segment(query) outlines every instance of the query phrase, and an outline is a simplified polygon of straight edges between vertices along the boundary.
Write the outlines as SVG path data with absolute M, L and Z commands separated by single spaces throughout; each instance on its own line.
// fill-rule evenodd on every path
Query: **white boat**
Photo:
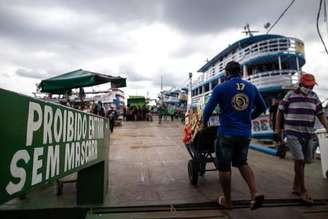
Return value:
M 228 62 L 233 60 L 239 62 L 242 67 L 243 78 L 256 85 L 263 96 L 268 106 L 270 106 L 273 97 L 277 97 L 281 93 L 286 93 L 289 89 L 293 88 L 297 85 L 302 66 L 305 64 L 304 47 L 304 43 L 300 40 L 295 38 L 278 35 L 265 34 L 265 35 L 250 36 L 234 43 L 219 53 L 197 71 L 203 74 L 192 83 L 191 100 L 191 104 L 203 109 L 216 85 L 222 83 L 224 79 L 224 70 L 225 66 Z M 267 113 L 252 121 L 252 133 L 253 137 L 262 138 L 270 138 L 272 135 L 272 130 L 269 124 L 269 117 Z M 210 124 L 218 125 L 218 117 L 215 111 L 213 115 L 210 119 Z

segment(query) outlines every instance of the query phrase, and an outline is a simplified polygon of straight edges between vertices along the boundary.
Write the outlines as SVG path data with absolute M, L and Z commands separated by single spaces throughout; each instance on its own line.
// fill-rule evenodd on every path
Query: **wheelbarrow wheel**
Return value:
M 202 176 L 205 174 L 206 170 L 206 162 L 202 162 L 198 165 L 200 166 L 200 171 L 199 175 Z
M 56 195 L 59 196 L 63 194 L 63 182 L 59 180 L 56 181 L 57 187 Z
M 191 184 L 196 186 L 198 182 L 198 174 L 199 164 L 198 162 L 193 160 L 189 160 L 188 165 L 188 171 L 189 179 Z

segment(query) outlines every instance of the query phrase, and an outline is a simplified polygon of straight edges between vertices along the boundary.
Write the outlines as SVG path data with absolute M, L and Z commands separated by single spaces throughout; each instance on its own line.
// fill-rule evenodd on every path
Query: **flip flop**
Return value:
M 257 194 L 254 199 L 255 200 L 251 200 L 250 205 L 250 209 L 253 210 L 257 209 L 258 208 L 262 207 L 264 199 L 264 195 L 261 194 Z
M 218 204 L 220 208 L 228 210 L 231 210 L 233 208 L 230 208 L 224 205 L 223 203 L 225 199 L 224 196 L 219 196 L 217 200 L 217 204 Z
M 292 194 L 297 196 L 301 196 L 301 193 L 297 191 L 296 192 L 295 190 L 291 192 Z
M 304 204 L 309 205 L 313 205 L 314 203 L 313 199 L 306 193 L 302 193 L 304 194 L 301 194 L 301 200 Z

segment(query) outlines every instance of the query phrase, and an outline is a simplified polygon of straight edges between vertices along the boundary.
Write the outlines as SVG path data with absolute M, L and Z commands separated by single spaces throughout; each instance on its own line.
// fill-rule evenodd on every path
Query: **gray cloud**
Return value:
M 0 81 L 0 88 L 7 88 L 7 83 L 3 81 Z
M 176 73 L 167 73 L 162 75 L 163 81 L 163 87 L 178 87 L 185 86 L 185 85 L 187 82 L 187 72 L 184 76 L 184 74 Z M 154 86 L 159 87 L 161 86 L 161 80 L 160 76 L 157 78 L 153 78 L 152 83 Z
M 1 76 L 7 78 L 11 77 L 12 76 L 8 73 L 0 73 Z
M 270 1 L 256 0 L 247 1 L 239 0 L 226 1 L 200 0 L 127 0 L 123 1 L 119 0 L 106 0 L 90 1 L 86 0 L 74 1 L 66 1 L 62 0 L 54 1 L 43 1 L 39 0 L 31 2 L 11 1 L 2 1 L 1 9 L 0 24 L 1 29 L 10 34 L 19 34 L 24 38 L 29 37 L 47 39 L 60 39 L 60 36 L 66 37 L 63 33 L 64 29 L 68 35 L 82 35 L 86 34 L 90 31 L 89 26 L 85 26 L 85 21 L 83 21 L 83 17 L 91 18 L 96 15 L 101 21 L 123 25 L 129 23 L 139 23 L 148 24 L 154 22 L 163 22 L 175 27 L 176 29 L 187 33 L 202 34 L 217 33 L 233 27 L 241 28 L 246 23 L 262 28 L 265 22 L 273 22 L 287 6 L 290 3 L 283 0 Z M 66 9 L 80 15 L 81 19 L 81 25 L 70 30 L 69 25 L 67 29 L 64 24 L 59 28 L 41 26 L 35 21 L 27 19 L 21 12 L 25 10 L 30 10 L 36 8 L 40 8 L 40 10 L 47 10 L 47 8 L 53 8 Z M 304 0 L 296 1 L 278 25 L 285 28 L 290 28 L 295 26 L 302 26 L 305 22 L 309 25 L 315 21 L 315 15 L 318 5 L 312 1 Z M 79 30 L 84 32 L 75 32 Z
M 98 57 L 105 54 L 109 56 L 131 51 L 131 40 L 123 35 L 117 35 L 118 31 L 109 24 L 119 25 L 97 16 L 97 12 L 81 14 L 77 11 L 65 7 L 65 5 L 56 5 L 56 10 L 60 13 L 62 9 L 64 13 L 68 14 L 66 18 L 62 18 L 63 25 L 53 25 L 51 17 L 43 17 L 47 8 L 41 4 L 36 7 L 32 5 L 19 5 L 15 6 L 8 4 L 8 6 L 4 4 L 0 6 L 0 38 L 5 39 L 16 44 L 16 46 L 23 50 L 49 50 L 66 54 L 71 55 L 71 59 L 75 57 L 79 59 L 83 57 Z M 41 11 L 40 15 L 31 16 L 36 9 Z M 55 14 L 50 14 L 50 16 L 58 16 Z M 48 6 L 50 10 L 52 6 Z
M 169 3 L 165 4 L 165 15 L 164 20 L 175 26 L 180 30 L 195 34 L 205 34 L 221 32 L 232 27 L 236 27 L 240 28 L 247 23 L 257 27 L 263 27 L 264 23 L 269 22 L 273 22 L 287 6 L 290 3 L 284 0 L 268 1 L 259 0 L 243 1 L 239 0 L 225 1 L 220 1 L 204 0 L 200 1 L 196 0 L 179 0 L 175 1 L 168 1 Z M 296 24 L 302 25 L 303 24 L 313 20 L 317 6 L 317 4 L 313 4 L 313 1 L 302 0 L 300 1 L 296 1 L 279 24 L 285 28 L 290 28 Z
M 144 81 L 150 81 L 150 79 L 147 75 L 137 72 L 135 68 L 132 63 L 128 64 L 124 64 L 119 67 L 119 72 L 126 75 L 128 81 L 133 81 L 137 82 Z
M 10 79 L 11 76 L 7 73 L 2 73 L 1 71 L 0 76 L 0 88 L 7 88 L 7 82 L 5 82 L 9 79 Z
M 149 82 L 141 81 L 133 81 L 129 82 L 129 81 L 127 82 L 130 89 L 141 89 L 150 90 L 151 88 L 151 82 L 147 81 Z
M 192 44 L 183 43 L 185 44 L 182 45 L 178 48 L 177 48 L 175 52 L 171 54 L 172 56 L 177 58 L 181 58 L 189 56 L 198 51 L 196 46 Z
M 172 72 L 164 74 L 164 85 L 169 86 L 180 86 L 188 76 L 177 73 L 195 71 L 203 64 L 203 59 L 199 60 L 199 66 L 194 69 L 195 63 L 187 64 L 185 60 L 196 53 L 209 58 L 222 48 L 213 48 L 214 41 L 221 40 L 217 36 L 229 30 L 241 30 L 246 23 L 250 24 L 252 29 L 258 30 L 264 33 L 263 25 L 267 22 L 273 22 L 287 6 L 290 1 L 282 0 L 271 1 L 255 0 L 232 0 L 228 1 L 208 0 L 100 0 L 91 1 L 87 0 L 72 1 L 62 0 L 37 0 L 31 1 L 9 0 L 1 0 L 0 5 L 0 56 L 5 58 L 0 59 L 0 65 L 6 64 L 17 71 L 10 72 L 23 77 L 39 79 L 81 68 L 115 75 L 124 73 L 130 82 L 137 81 L 142 88 L 142 83 L 152 81 L 153 86 L 160 86 L 160 72 Z M 148 75 L 136 67 L 133 58 L 125 58 L 138 53 L 137 43 L 132 31 L 153 24 L 164 24 L 183 37 L 181 44 L 169 55 L 179 67 L 167 66 L 157 72 Z M 272 32 L 302 39 L 307 42 L 318 41 L 315 25 L 316 14 L 319 1 L 297 0 Z M 104 62 L 98 64 L 101 59 L 112 60 L 110 72 Z M 117 63 L 117 66 L 112 66 L 120 58 L 124 64 Z M 240 38 L 244 37 L 240 32 Z
M 15 73 L 16 73 L 16 75 L 29 78 L 38 79 L 42 79 L 46 78 L 50 76 L 51 75 L 45 72 L 37 71 L 35 71 L 35 70 L 19 68 L 20 69 L 17 69 Z
M 81 54 L 96 56 L 106 51 L 112 54 L 126 52 L 133 48 L 132 41 L 124 35 L 124 29 L 133 28 L 139 25 L 145 25 L 157 22 L 165 23 L 187 35 L 191 34 L 195 35 L 219 33 L 231 28 L 240 29 L 249 22 L 253 28 L 264 32 L 263 24 L 267 22 L 273 22 L 288 4 L 285 0 L 270 1 L 256 0 L 249 1 L 235 0 L 231 1 L 195 0 L 128 0 L 124 1 L 118 0 L 108 0 L 89 1 L 85 0 L 75 1 L 66 1 L 62 0 L 54 1 L 44 0 L 46 1 L 37 0 L 32 2 L 12 1 L 7 0 L 0 3 L 0 37 L 9 38 L 26 47 L 30 46 L 34 48 L 46 48 L 61 51 L 69 51 L 73 55 Z M 315 17 L 317 6 L 313 1 L 299 0 L 293 5 L 274 30 L 280 33 L 286 33 L 298 30 L 300 37 L 312 40 L 316 34 L 315 27 Z M 70 15 L 63 19 L 63 25 L 55 26 L 50 23 L 42 22 L 44 14 L 32 16 L 34 10 L 45 11 L 49 9 L 61 11 Z M 123 30 L 103 33 L 100 29 L 115 25 Z M 102 38 L 101 34 L 106 34 L 107 38 Z M 97 48 L 97 53 L 93 48 Z

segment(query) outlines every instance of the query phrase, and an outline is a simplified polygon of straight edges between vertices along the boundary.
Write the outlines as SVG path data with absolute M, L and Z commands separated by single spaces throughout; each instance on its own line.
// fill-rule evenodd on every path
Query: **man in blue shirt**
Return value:
M 203 117 L 203 125 L 206 126 L 210 116 L 217 105 L 219 106 L 219 118 L 220 124 L 218 128 L 218 135 L 215 147 L 217 163 L 217 167 L 219 171 L 219 176 L 224 195 L 219 197 L 217 201 L 223 208 L 232 209 L 231 192 L 231 165 L 238 168 L 241 174 L 248 185 L 251 196 L 251 209 L 255 209 L 261 207 L 264 199 L 264 196 L 257 193 L 255 179 L 252 169 L 247 165 L 247 157 L 251 134 L 251 120 L 257 118 L 261 113 L 265 112 L 266 108 L 265 102 L 255 86 L 249 82 L 241 79 L 241 67 L 238 62 L 232 61 L 225 66 L 225 74 L 227 79 L 224 83 L 220 84 L 215 87 L 209 100 L 204 110 Z

